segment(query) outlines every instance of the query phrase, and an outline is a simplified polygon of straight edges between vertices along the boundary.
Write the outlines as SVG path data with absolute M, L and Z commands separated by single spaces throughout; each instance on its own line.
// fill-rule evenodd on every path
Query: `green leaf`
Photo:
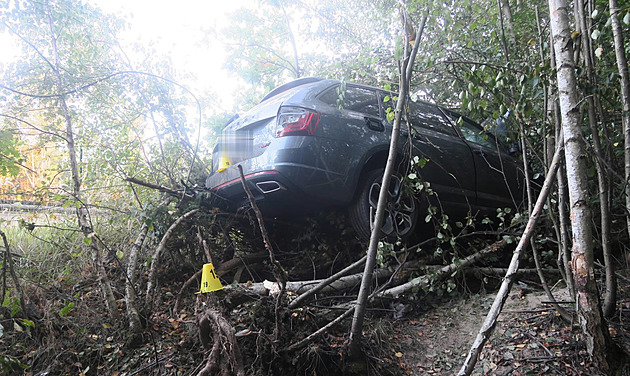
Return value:
M 92 238 L 88 237 L 84 237 L 83 241 L 85 245 L 90 245 L 92 242 Z
M 59 312 L 59 316 L 65 316 L 69 314 L 69 313 L 75 305 L 75 303 L 73 302 L 69 302 L 67 305 L 62 308 Z
M 33 321 L 26 319 L 20 319 L 20 324 L 24 325 L 22 326 L 35 327 L 35 323 Z
M 594 40 L 597 40 L 599 37 L 601 33 L 599 30 L 595 29 L 591 34 L 591 38 Z

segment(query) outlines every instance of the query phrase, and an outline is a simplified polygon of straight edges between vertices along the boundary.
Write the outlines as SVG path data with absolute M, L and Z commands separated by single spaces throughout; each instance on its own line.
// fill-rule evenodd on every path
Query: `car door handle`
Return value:
M 385 130 L 385 128 L 383 124 L 380 120 L 368 117 L 365 117 L 366 124 L 368 128 L 377 131 L 381 132 Z

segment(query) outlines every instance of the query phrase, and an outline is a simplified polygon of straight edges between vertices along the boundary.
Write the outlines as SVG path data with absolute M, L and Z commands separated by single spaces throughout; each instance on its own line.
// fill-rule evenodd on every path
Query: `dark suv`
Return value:
M 316 78 L 302 78 L 284 85 L 272 91 L 255 107 L 226 125 L 214 150 L 212 171 L 205 186 L 235 208 L 245 203 L 247 199 L 240 180 L 237 165 L 242 165 L 245 178 L 264 214 L 274 216 L 286 214 L 297 215 L 334 206 L 348 207 L 350 221 L 360 237 L 369 238 L 371 215 L 374 211 L 388 152 L 392 125 L 387 119 L 388 106 L 393 108 L 392 93 L 368 86 Z M 411 126 L 411 138 L 406 124 L 402 128 L 399 149 L 400 162 L 413 149 L 412 157 L 424 164 L 417 172 L 423 182 L 428 182 L 442 210 L 470 213 L 495 211 L 498 207 L 514 207 L 523 200 L 522 164 L 511 155 L 502 143 L 476 123 L 451 111 L 429 103 L 410 101 L 407 118 Z M 412 194 L 401 178 L 407 174 L 400 170 L 389 187 L 390 199 L 383 229 L 384 235 L 405 237 L 415 228 L 424 199 Z

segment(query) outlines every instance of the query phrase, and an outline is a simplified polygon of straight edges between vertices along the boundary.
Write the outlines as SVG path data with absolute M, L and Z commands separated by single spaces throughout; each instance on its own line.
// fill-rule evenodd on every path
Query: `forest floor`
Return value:
M 0 370 L 9 375 L 41 376 L 64 375 L 90 376 L 95 375 L 131 376 L 140 375 L 196 375 L 209 358 L 200 341 L 197 319 L 209 300 L 196 294 L 198 284 L 185 291 L 178 310 L 174 312 L 175 301 L 183 284 L 197 269 L 178 262 L 175 252 L 169 252 L 171 262 L 166 263 L 159 276 L 159 288 L 153 314 L 149 317 L 141 341 L 129 343 L 126 321 L 110 322 L 96 281 L 89 267 L 79 274 L 63 275 L 41 282 L 25 281 L 24 290 L 33 309 L 28 321 L 12 315 L 12 301 L 0 308 Z M 364 336 L 368 375 L 454 375 L 459 370 L 496 294 L 497 277 L 485 284 L 462 277 L 458 272 L 457 289 L 441 294 L 420 292 L 406 301 L 389 302 L 369 311 L 364 328 Z M 484 348 L 474 373 L 480 375 L 598 375 L 589 362 L 578 322 L 566 323 L 554 311 L 535 278 L 529 277 L 514 285 L 494 332 Z M 235 297 L 224 291 L 216 294 L 224 315 L 234 328 L 247 375 L 342 375 L 350 318 L 332 328 L 315 342 L 296 352 L 283 352 L 282 348 L 299 340 L 327 323 L 341 312 L 322 307 L 322 300 L 295 310 L 283 310 L 280 323 L 282 336 L 273 340 L 275 303 L 273 298 L 257 296 L 244 303 L 230 300 Z M 620 270 L 618 312 L 609 322 L 611 337 L 626 350 L 630 348 L 630 287 L 627 270 Z M 126 279 L 121 269 L 112 264 L 110 274 L 117 297 L 123 298 Z M 347 248 L 336 233 L 335 238 L 325 244 L 339 244 L 326 265 L 345 262 L 342 252 Z M 554 287 L 554 295 L 559 302 L 569 302 L 566 289 Z M 301 251 L 292 256 L 308 265 L 317 263 Z M 354 298 L 355 291 L 335 298 L 347 303 Z M 322 264 L 322 256 L 318 248 L 313 250 Z M 304 238 L 304 244 L 314 245 L 312 238 Z M 124 300 L 119 298 L 120 312 L 124 312 Z M 573 304 L 563 304 L 569 310 L 574 310 Z M 313 271 L 312 278 L 322 278 Z
M 546 300 L 544 292 L 515 287 L 511 293 L 498 320 L 494 333 L 484 348 L 474 374 L 480 375 L 597 375 L 588 362 L 584 344 L 579 339 L 579 327 L 563 322 Z M 410 315 L 393 323 L 394 354 L 385 361 L 397 366 L 402 374 L 415 375 L 453 375 L 460 369 L 494 299 L 494 291 L 465 297 L 461 296 L 442 303 L 416 315 Z M 561 290 L 556 296 L 556 300 L 565 300 L 566 290 Z M 612 328 L 611 333 L 620 332 Z
M 94 290 L 95 284 L 74 287 L 81 289 L 75 305 L 63 313 L 36 320 L 35 329 L 14 322 L 13 328 L 6 328 L 1 340 L 2 350 L 30 367 L 24 370 L 5 368 L 9 374 L 33 376 L 58 374 L 79 375 L 195 375 L 202 366 L 207 355 L 200 344 L 193 296 L 176 315 L 171 311 L 180 280 L 162 285 L 161 294 L 162 298 L 144 337 L 144 343 L 136 347 L 129 347 L 125 344 L 124 323 L 112 324 L 107 323 L 99 294 Z M 364 336 L 368 344 L 369 375 L 453 375 L 459 370 L 494 298 L 495 291 L 482 291 L 477 293 L 457 293 L 451 296 L 415 301 L 413 308 L 401 307 L 402 317 L 394 319 L 397 309 L 371 314 L 366 321 Z M 546 302 L 545 293 L 528 285 L 516 285 L 507 301 L 495 331 L 484 349 L 474 373 L 480 375 L 598 375 L 589 363 L 577 323 L 566 324 Z M 281 373 L 290 374 L 321 375 L 326 367 L 330 367 L 330 374 L 342 374 L 339 369 L 347 334 L 347 325 L 343 324 L 332 329 L 308 351 L 321 347 L 327 355 L 319 360 L 320 366 L 301 368 L 298 373 Z M 622 293 L 618 314 L 610 323 L 610 331 L 614 339 L 625 348 L 630 340 L 630 311 L 627 284 L 619 289 Z M 260 310 L 260 306 L 242 306 L 230 312 L 237 331 L 250 320 L 253 309 Z M 244 337 L 238 339 L 244 357 L 251 359 L 260 343 Z M 246 367 L 247 374 L 273 375 L 280 374 L 272 369 L 265 370 Z M 46 291 L 31 290 L 31 297 L 39 304 L 44 303 Z M 292 328 L 297 338 L 313 329 L 305 324 Z M 567 300 L 565 290 L 554 291 L 559 302 Z M 300 314 L 303 324 L 309 317 Z

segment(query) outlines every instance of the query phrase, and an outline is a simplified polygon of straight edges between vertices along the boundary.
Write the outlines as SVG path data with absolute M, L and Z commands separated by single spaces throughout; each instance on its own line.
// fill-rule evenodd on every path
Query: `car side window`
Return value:
M 347 86 L 342 101 L 342 108 L 348 110 L 364 113 L 371 116 L 380 117 L 380 112 L 379 103 L 376 95 L 376 91 L 371 89 L 353 86 Z M 342 99 L 338 92 L 339 85 L 329 89 L 319 96 L 319 100 L 330 105 L 337 107 L 338 100 Z
M 455 131 L 451 126 L 448 121 L 437 107 L 426 103 L 418 102 L 410 102 L 409 107 L 409 113 L 408 117 L 412 126 L 428 129 L 450 135 L 456 135 Z
M 494 137 L 490 135 L 478 126 L 472 123 L 468 120 L 462 117 L 451 115 L 456 125 L 457 125 L 465 139 L 468 141 L 473 142 L 492 149 L 497 149 L 497 143 Z

